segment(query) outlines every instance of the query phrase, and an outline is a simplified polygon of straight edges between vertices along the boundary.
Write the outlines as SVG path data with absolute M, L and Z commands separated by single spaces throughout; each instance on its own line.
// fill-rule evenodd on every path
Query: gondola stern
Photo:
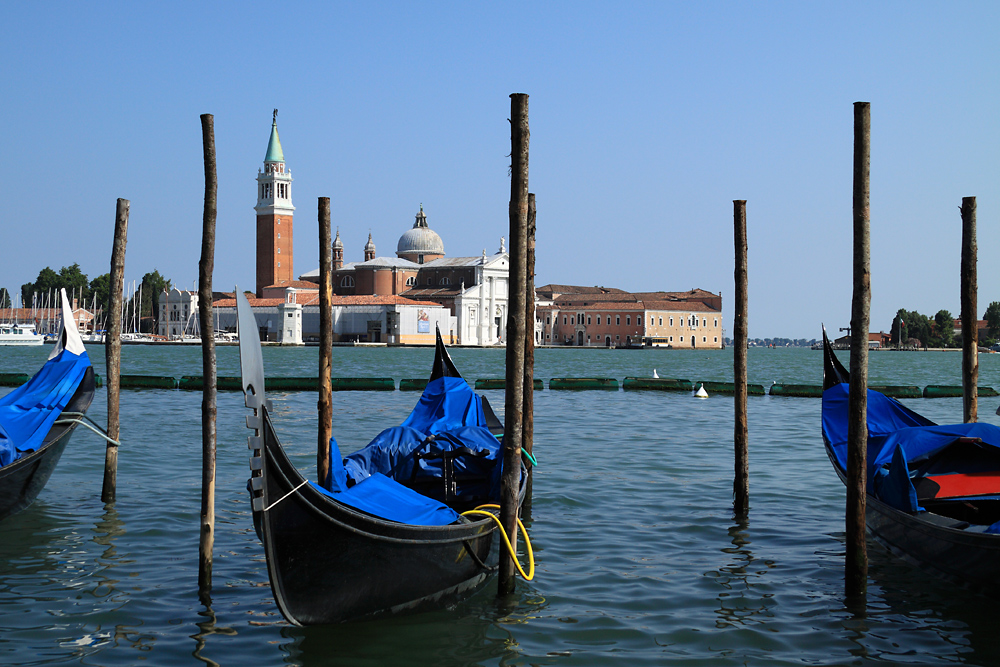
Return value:
M 847 370 L 835 355 L 833 348 L 828 338 L 826 329 L 824 324 L 823 329 L 824 378 L 823 387 L 824 391 L 838 384 L 845 383 L 849 383 L 850 374 Z

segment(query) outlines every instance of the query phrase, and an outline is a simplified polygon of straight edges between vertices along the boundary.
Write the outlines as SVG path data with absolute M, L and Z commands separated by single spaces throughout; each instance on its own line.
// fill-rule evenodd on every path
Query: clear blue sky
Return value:
M 538 200 L 537 283 L 604 285 L 635 291 L 705 289 L 724 294 L 726 335 L 732 332 L 733 263 L 732 199 L 748 199 L 750 337 L 819 337 L 821 321 L 834 329 L 850 322 L 853 102 L 872 104 L 872 330 L 888 329 L 896 309 L 959 314 L 960 198 L 978 196 L 979 314 L 1000 295 L 1000 29 L 1000 3 L 699 3 L 367 3 L 228 3 L 6 3 L 0 48 L 4 163 L 0 284 L 16 292 L 43 268 L 79 263 L 90 278 L 109 270 L 116 197 L 132 200 L 125 274 L 130 281 L 155 268 L 183 288 L 197 280 L 204 185 L 199 113 L 214 113 L 218 153 L 219 209 L 215 289 L 254 286 L 255 176 L 263 161 L 274 107 L 285 155 L 294 180 L 296 274 L 318 267 L 316 197 L 329 195 L 348 261 L 360 260 L 370 230 L 380 255 L 390 255 L 421 204 L 452 257 L 494 252 L 507 232 L 510 92 L 530 94 L 530 188 Z

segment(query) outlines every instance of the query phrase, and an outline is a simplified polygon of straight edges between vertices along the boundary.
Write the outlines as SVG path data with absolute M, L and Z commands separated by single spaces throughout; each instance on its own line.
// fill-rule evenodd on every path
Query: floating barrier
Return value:
M 592 389 L 611 390 L 617 391 L 620 388 L 617 379 L 611 378 L 551 378 L 549 384 L 549 390 L 588 390 Z
M 823 387 L 819 385 L 783 384 L 775 384 L 770 387 L 769 394 L 773 396 L 807 397 L 814 398 L 822 398 L 823 392 Z
M 178 385 L 174 377 L 162 376 L 124 375 L 120 375 L 120 388 L 125 389 L 175 389 Z
M 923 398 L 964 397 L 964 391 L 962 386 L 930 385 L 923 390 Z M 994 388 L 987 386 L 979 386 L 976 394 L 980 397 L 995 397 L 1000 395 Z
M 475 390 L 493 390 L 495 389 L 502 390 L 506 389 L 506 380 L 503 378 L 484 378 L 475 380 Z M 533 380 L 533 388 L 537 391 L 544 390 L 544 384 L 542 380 L 537 378 Z
M 401 379 L 399 385 L 399 391 L 423 391 L 429 381 L 426 379 Z
M 216 389 L 222 391 L 242 391 L 242 381 L 240 377 L 228 376 L 217 376 L 216 381 Z M 201 391 L 204 387 L 204 380 L 203 376 L 183 376 L 178 383 L 178 388 L 184 390 L 196 390 Z M 267 388 L 270 389 L 270 381 L 268 379 Z
M 319 391 L 319 378 L 315 376 L 313 377 L 269 377 L 265 379 L 265 391 Z
M 659 378 L 661 377 L 652 378 L 626 377 L 623 382 L 623 390 L 634 390 L 682 391 L 687 392 L 693 391 L 694 387 L 692 381 L 685 379 Z
M 24 373 L 0 373 L 0 386 L 19 386 L 25 383 L 29 380 L 29 376 Z
M 395 391 L 395 384 L 393 378 L 331 378 L 332 382 L 331 387 L 332 391 L 349 391 L 362 390 L 391 391 Z
M 869 384 L 868 389 L 877 391 L 887 396 L 894 398 L 920 398 L 924 395 L 919 388 L 915 386 L 911 386 L 873 385 Z
M 731 394 L 735 394 L 735 383 L 729 382 L 720 382 L 700 381 L 695 384 L 701 384 L 709 394 L 716 393 Z M 762 396 L 766 393 L 762 384 L 747 384 L 747 391 L 748 395 L 753 395 Z

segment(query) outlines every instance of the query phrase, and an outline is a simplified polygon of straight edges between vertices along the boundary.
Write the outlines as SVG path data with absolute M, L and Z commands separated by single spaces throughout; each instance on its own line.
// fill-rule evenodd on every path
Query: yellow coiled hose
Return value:
M 519 562 L 514 549 L 498 517 L 491 512 L 485 511 L 485 508 L 500 509 L 500 506 L 496 504 L 479 505 L 476 509 L 466 511 L 461 513 L 462 516 L 468 516 L 472 515 L 483 516 L 487 516 L 493 519 L 497 525 L 513 561 L 522 577 L 529 582 L 533 579 L 535 566 L 533 552 L 528 534 L 519 518 L 516 519 L 518 527 L 523 535 L 529 561 L 529 571 L 526 575 Z

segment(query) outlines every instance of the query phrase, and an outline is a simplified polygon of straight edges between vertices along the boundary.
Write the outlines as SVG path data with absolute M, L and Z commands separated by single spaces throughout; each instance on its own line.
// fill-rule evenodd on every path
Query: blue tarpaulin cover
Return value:
M 899 475 L 905 467 L 897 464 L 901 461 L 908 465 L 937 453 L 961 438 L 980 438 L 983 445 L 1000 448 L 1000 427 L 984 423 L 970 423 L 938 425 L 907 408 L 895 400 L 876 391 L 867 390 L 867 422 L 869 434 L 867 452 L 869 488 L 873 494 L 895 507 L 909 511 L 916 511 L 916 495 L 907 474 L 905 480 Z M 841 469 L 846 471 L 848 416 L 848 383 L 840 383 L 824 391 L 822 414 L 823 432 Z M 882 479 L 887 474 L 892 475 L 892 480 Z M 883 497 L 878 493 L 884 486 Z M 891 474 L 896 467 L 896 475 Z
M 89 358 L 85 350 L 78 355 L 64 348 L 58 355 L 51 359 L 26 383 L 0 399 L 0 467 L 5 466 L 18 459 L 24 453 L 33 451 L 39 447 L 54 423 L 75 393 L 90 363 Z
M 333 490 L 324 493 L 355 508 L 385 519 L 415 525 L 445 525 L 458 519 L 458 515 L 445 504 L 405 487 L 398 482 L 412 483 L 442 478 L 443 464 L 441 458 L 414 458 L 415 453 L 436 453 L 465 448 L 474 454 L 456 457 L 453 461 L 458 496 L 496 497 L 500 479 L 498 458 L 500 446 L 495 436 L 487 429 L 482 400 L 462 378 L 445 376 L 429 381 L 416 407 L 401 425 L 384 430 L 365 447 L 341 459 L 336 442 L 331 439 L 331 475 L 327 485 Z

